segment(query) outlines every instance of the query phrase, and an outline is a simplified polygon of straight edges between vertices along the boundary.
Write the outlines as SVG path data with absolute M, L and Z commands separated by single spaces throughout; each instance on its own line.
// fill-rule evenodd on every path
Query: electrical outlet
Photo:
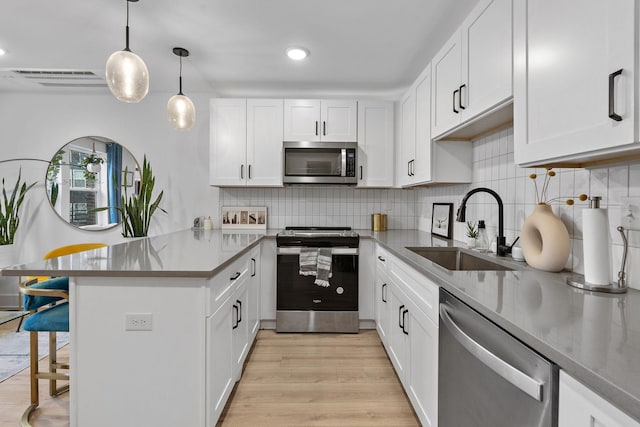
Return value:
M 640 229 L 640 197 L 626 197 L 622 198 L 621 215 L 621 225 L 628 229 Z
M 125 330 L 130 331 L 138 330 L 139 331 L 152 331 L 152 313 L 125 313 Z

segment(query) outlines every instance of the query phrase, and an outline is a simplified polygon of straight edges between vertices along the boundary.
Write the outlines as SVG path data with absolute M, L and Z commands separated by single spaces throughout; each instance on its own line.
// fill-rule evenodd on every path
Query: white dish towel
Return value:
M 317 251 L 317 268 L 316 279 L 314 283 L 319 286 L 326 287 L 330 287 L 329 279 L 332 275 L 331 271 L 332 261 L 332 248 L 319 248 Z

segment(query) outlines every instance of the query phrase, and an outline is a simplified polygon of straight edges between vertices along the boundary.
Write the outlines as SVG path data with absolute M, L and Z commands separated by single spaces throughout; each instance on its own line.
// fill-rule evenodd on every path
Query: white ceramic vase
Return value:
M 466 242 L 467 248 L 472 249 L 476 247 L 476 238 L 471 237 L 467 237 L 466 240 Z
M 526 218 L 523 224 L 521 234 L 521 246 L 524 257 L 527 263 L 534 268 L 541 270 L 555 272 L 561 271 L 564 267 L 568 259 L 570 252 L 570 241 L 568 232 L 562 220 L 554 214 L 550 206 L 543 203 L 537 205 L 534 209 L 533 213 Z

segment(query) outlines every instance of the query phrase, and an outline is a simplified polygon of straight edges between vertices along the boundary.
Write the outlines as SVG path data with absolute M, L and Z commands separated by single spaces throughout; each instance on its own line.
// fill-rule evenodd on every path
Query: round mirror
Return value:
M 105 230 L 120 224 L 120 214 L 115 208 L 96 212 L 96 208 L 112 206 L 119 207 L 122 194 L 135 192 L 139 185 L 140 179 L 139 167 L 133 155 L 124 147 L 112 140 L 97 136 L 86 136 L 71 141 L 58 150 L 51 160 L 47 170 L 46 183 L 47 192 L 51 206 L 61 218 L 70 224 L 85 230 Z

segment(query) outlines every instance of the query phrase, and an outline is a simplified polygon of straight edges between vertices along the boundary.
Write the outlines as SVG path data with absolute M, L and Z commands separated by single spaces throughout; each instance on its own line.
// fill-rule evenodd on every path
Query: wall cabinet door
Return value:
M 314 99 L 300 100 L 293 99 L 284 101 L 284 141 L 316 141 L 339 142 L 357 142 L 357 102 L 349 100 L 320 100 Z
M 559 400 L 558 419 L 558 427 L 639 427 L 640 424 L 585 386 L 564 372 L 560 370 Z
M 358 187 L 392 187 L 394 178 L 393 155 L 394 116 L 393 103 L 385 101 L 358 101 L 358 155 Z
M 310 100 L 288 99 L 284 101 L 284 141 L 320 141 L 320 100 Z
M 357 102 L 349 100 L 321 100 L 321 140 L 329 142 L 348 142 L 357 141 Z
M 452 38 L 450 38 L 432 60 L 432 135 L 436 136 L 447 131 L 460 123 L 460 115 L 461 109 L 465 107 L 460 105 L 460 90 L 464 90 L 463 84 L 461 80 L 461 43 L 460 32 L 456 32 Z
M 215 427 L 218 419 L 234 386 L 234 365 L 232 349 L 232 333 L 233 317 L 231 300 L 226 300 L 214 314 L 206 318 L 206 417 L 206 426 Z
M 411 183 L 420 183 L 432 180 L 432 164 L 431 113 L 431 69 L 429 65 L 426 70 L 419 78 L 415 89 L 416 97 L 415 126 L 415 141 L 414 158 L 411 167 L 411 171 L 412 175 L 410 179 Z
M 508 99 L 512 96 L 512 71 L 513 65 L 512 42 L 512 0 L 483 0 L 463 23 L 461 32 L 462 42 L 462 81 L 465 86 L 459 95 L 462 99 L 461 103 L 462 109 L 460 115 L 463 122 L 472 118 Z
M 412 87 L 405 95 L 400 102 L 400 123 L 399 160 L 397 164 L 397 172 L 396 176 L 398 185 L 401 186 L 409 185 L 412 181 L 412 173 L 411 171 L 412 163 L 415 159 L 416 125 L 416 104 L 415 89 Z
M 247 104 L 247 136 L 246 181 L 248 186 L 283 186 L 283 153 L 283 100 L 271 99 L 248 99 Z
M 638 82 L 636 66 L 638 55 L 638 42 L 635 30 L 638 2 L 632 0 L 582 1 L 524 0 L 514 2 L 514 157 L 516 163 L 526 166 L 548 164 L 555 162 L 587 162 L 597 157 L 635 148 L 638 137 L 636 126 Z
M 210 157 L 210 184 L 220 186 L 246 186 L 246 129 L 247 123 L 245 99 L 213 99 L 211 103 L 211 113 L 210 134 L 211 138 Z

